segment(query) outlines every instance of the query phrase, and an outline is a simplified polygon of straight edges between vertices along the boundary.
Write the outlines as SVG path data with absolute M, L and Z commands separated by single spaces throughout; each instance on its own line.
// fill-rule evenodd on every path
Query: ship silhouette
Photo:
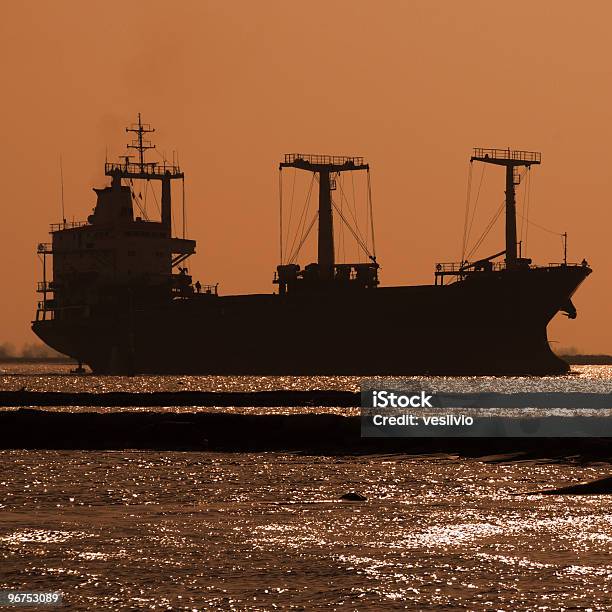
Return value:
M 310 173 L 318 183 L 318 211 L 310 227 L 318 220 L 317 261 L 302 268 L 291 258 L 279 264 L 273 279 L 278 291 L 262 294 L 220 296 L 218 287 L 194 283 L 184 262 L 195 253 L 196 241 L 172 236 L 172 182 L 185 178 L 178 165 L 145 161 L 146 150 L 155 147 L 145 138 L 153 129 L 139 120 L 127 130 L 136 135 L 129 147 L 137 151 L 138 159 L 104 164 L 111 186 L 95 190 L 98 199 L 92 215 L 83 223 L 65 222 L 51 226 L 52 241 L 37 246 L 43 262 L 43 280 L 37 284 L 42 297 L 31 328 L 45 343 L 101 374 L 144 374 L 379 375 L 539 375 L 565 373 L 570 367 L 552 352 L 547 337 L 547 324 L 559 311 L 574 319 L 576 312 L 570 298 L 591 271 L 585 260 L 580 264 L 561 263 L 537 266 L 520 254 L 517 240 L 515 188 L 520 179 L 519 169 L 541 164 L 540 153 L 505 149 L 475 149 L 471 160 L 505 168 L 505 249 L 481 260 L 436 264 L 433 284 L 417 286 L 379 286 L 379 265 L 372 247 L 353 231 L 367 257 L 366 262 L 336 263 L 334 221 L 348 222 L 333 198 L 337 179 L 344 173 L 370 172 L 362 157 L 286 154 L 279 169 L 292 168 Z M 161 218 L 158 222 L 135 214 L 134 203 L 139 204 L 133 181 L 161 182 Z

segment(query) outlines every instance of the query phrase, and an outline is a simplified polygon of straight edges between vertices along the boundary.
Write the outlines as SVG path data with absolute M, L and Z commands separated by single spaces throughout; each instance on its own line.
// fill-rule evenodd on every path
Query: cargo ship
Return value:
M 505 171 L 505 249 L 489 257 L 435 265 L 432 285 L 381 286 L 372 230 L 372 247 L 362 244 L 365 261 L 337 263 L 333 222 L 348 222 L 334 195 L 337 180 L 346 173 L 369 173 L 369 166 L 362 157 L 300 154 L 286 154 L 279 167 L 280 173 L 289 168 L 309 173 L 318 185 L 318 209 L 309 228 L 317 227 L 317 261 L 301 267 L 293 257 L 279 261 L 269 294 L 222 295 L 217 286 L 203 286 L 191 278 L 185 262 L 195 253 L 196 241 L 172 235 L 172 182 L 185 179 L 177 163 L 146 161 L 146 150 L 154 147 L 146 137 L 153 129 L 138 116 L 138 122 L 127 129 L 136 135 L 130 146 L 138 156 L 104 164 L 111 185 L 96 190 L 97 205 L 85 223 L 63 221 L 51 226 L 51 242 L 37 245 L 44 274 L 37 287 L 41 297 L 31 329 L 47 344 L 100 374 L 344 375 L 544 375 L 566 373 L 570 367 L 551 350 L 547 336 L 547 325 L 558 312 L 576 318 L 572 295 L 591 272 L 588 262 L 535 265 L 521 254 L 517 236 L 516 186 L 520 181 L 520 172 L 541 163 L 540 153 L 506 149 L 475 149 L 470 161 L 501 166 Z M 161 185 L 160 220 L 152 220 L 134 210 L 140 203 L 133 181 Z

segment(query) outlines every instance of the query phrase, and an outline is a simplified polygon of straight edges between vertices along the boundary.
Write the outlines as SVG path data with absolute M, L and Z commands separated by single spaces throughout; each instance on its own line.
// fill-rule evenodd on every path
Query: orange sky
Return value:
M 1 165 L 4 185 L 0 250 L 3 282 L 0 340 L 18 344 L 35 340 L 28 327 L 36 305 L 35 282 L 41 278 L 35 245 L 48 239 L 48 224 L 60 221 L 59 154 L 63 157 L 67 217 L 84 220 L 95 202 L 92 187 L 105 185 L 102 165 L 107 147 L 110 159 L 124 153 L 125 127 L 139 112 L 158 129 L 154 139 L 169 158 L 176 149 L 187 178 L 189 236 L 198 239 L 198 254 L 189 267 L 202 282 L 220 282 L 221 293 L 272 291 L 271 279 L 278 259 L 278 163 L 285 152 L 364 155 L 372 167 L 378 256 L 383 284 L 432 283 L 434 263 L 460 258 L 469 156 L 473 146 L 518 148 L 542 152 L 543 164 L 532 171 L 530 219 L 557 232 L 569 232 L 569 260 L 587 259 L 595 271 L 575 296 L 578 320 L 558 316 L 549 329 L 549 339 L 585 352 L 612 352 L 612 326 L 608 325 L 612 257 L 610 250 L 612 159 L 612 53 L 609 30 L 612 7 L 607 1 L 574 2 L 541 0 L 537 2 L 318 0 L 308 2 L 204 0 L 103 2 L 37 0 L 5 4 L 0 25 L 3 89 Z M 503 198 L 503 172 L 492 166 L 486 170 L 475 226 L 478 235 Z M 561 238 L 531 227 L 527 254 L 542 264 L 562 259 Z M 503 248 L 503 228 L 499 224 L 479 255 L 488 255 Z M 305 200 L 303 188 L 295 199 Z

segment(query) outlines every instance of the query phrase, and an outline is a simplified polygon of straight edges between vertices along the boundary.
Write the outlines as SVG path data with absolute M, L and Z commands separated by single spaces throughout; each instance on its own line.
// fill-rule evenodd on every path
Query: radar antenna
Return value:
M 144 135 L 156 131 L 148 124 L 143 124 L 139 112 L 138 122 L 130 127 L 126 128 L 126 132 L 132 132 L 138 135 L 126 148 L 138 150 L 138 162 L 131 164 L 129 155 L 122 156 L 123 163 L 105 162 L 105 174 L 111 177 L 120 184 L 121 179 L 160 180 L 162 184 L 161 205 L 161 221 L 165 228 L 168 236 L 171 236 L 171 180 L 185 178 L 183 173 L 178 165 L 145 161 L 145 151 L 156 147 L 149 140 L 145 140 Z
M 144 174 L 146 165 L 144 160 L 145 152 L 146 150 L 155 148 L 155 146 L 151 141 L 143 139 L 143 135 L 147 133 L 151 133 L 156 130 L 148 124 L 142 124 L 140 112 L 138 115 L 138 123 L 126 128 L 126 132 L 132 132 L 137 134 L 137 138 L 127 145 L 127 149 L 136 149 L 139 153 L 139 161 L 140 171 Z

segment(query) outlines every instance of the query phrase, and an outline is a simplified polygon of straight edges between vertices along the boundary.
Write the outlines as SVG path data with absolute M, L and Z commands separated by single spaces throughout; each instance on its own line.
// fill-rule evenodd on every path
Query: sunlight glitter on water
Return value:
M 0 529 L 0 584 L 13 587 L 61 589 L 76 609 L 199 609 L 215 607 L 245 609 L 304 607 L 308 609 L 419 608 L 518 609 L 611 608 L 612 568 L 610 554 L 612 523 L 610 496 L 560 497 L 513 495 L 608 475 L 609 465 L 581 465 L 537 462 L 493 463 L 442 456 L 423 458 L 405 456 L 313 457 L 285 454 L 104 452 L 0 452 L 0 502 L 4 507 Z M 369 500 L 363 503 L 340 502 L 339 496 L 348 491 L 361 491 Z
M 612 366 L 572 366 L 572 374 L 561 376 L 535 377 L 394 377 L 322 376 L 142 376 L 127 377 L 115 376 L 75 375 L 70 373 L 70 365 L 10 364 L 0 364 L 0 390 L 19 390 L 23 388 L 32 391 L 94 392 L 99 393 L 115 391 L 142 392 L 167 391 L 236 391 L 313 390 L 317 389 L 359 391 L 359 382 L 365 378 L 372 379 L 406 381 L 406 385 L 436 391 L 477 393 L 488 391 L 507 392 L 552 392 L 556 391 L 573 392 L 612 392 Z
M 559 497 L 517 494 L 609 476 L 611 466 L 525 461 L 510 463 L 488 462 L 449 456 L 306 456 L 270 453 L 48 452 L 0 451 L 0 587 L 62 590 L 74 609 L 260 609 L 285 608 L 330 609 L 439 609 L 612 609 L 612 514 L 609 496 Z M 358 390 L 359 377 L 77 377 L 55 365 L 52 371 L 0 365 L 0 389 L 100 391 L 331 389 Z M 612 366 L 577 366 L 571 376 L 535 378 L 412 378 L 412 383 L 449 392 L 495 391 L 500 392 L 549 391 L 612 392 Z M 369 498 L 365 503 L 342 502 L 338 497 L 349 491 L 359 491 Z M 261 409 L 291 414 L 297 409 Z

